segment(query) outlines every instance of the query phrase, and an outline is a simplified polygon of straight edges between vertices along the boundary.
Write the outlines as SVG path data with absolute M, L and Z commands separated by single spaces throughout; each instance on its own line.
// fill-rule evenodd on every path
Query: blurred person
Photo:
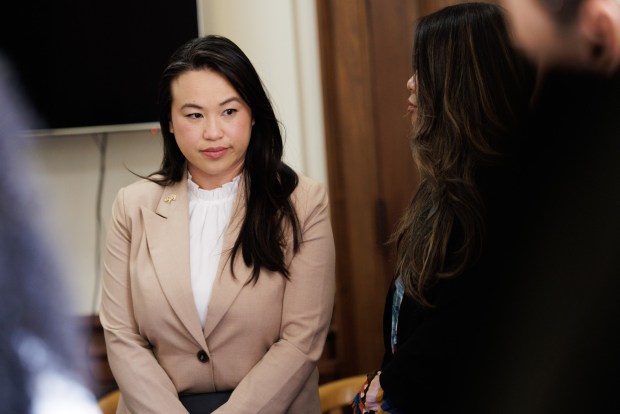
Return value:
M 522 199 L 515 248 L 504 266 L 511 276 L 506 279 L 503 305 L 492 309 L 497 315 L 496 333 L 501 346 L 486 347 L 488 359 L 484 372 L 489 397 L 480 412 L 524 413 L 553 413 L 620 412 L 620 401 L 617 397 L 620 377 L 620 221 L 617 216 L 620 206 L 620 2 L 613 0 L 504 0 L 515 35 L 515 42 L 542 71 L 527 127 L 528 151 L 523 154 L 524 173 L 516 191 Z
M 480 343 L 486 341 L 487 309 L 493 298 L 488 295 L 489 287 L 502 277 L 498 270 L 511 242 L 509 235 L 514 234 L 510 217 L 516 213 L 512 187 L 518 175 L 517 151 L 521 145 L 520 126 L 527 112 L 534 81 L 533 71 L 521 54 L 512 47 L 502 8 L 492 4 L 471 3 L 447 7 L 421 18 L 417 24 L 413 57 L 413 75 L 406 84 L 410 94 L 408 106 L 413 127 L 410 142 L 414 160 L 420 172 L 421 181 L 393 237 L 397 246 L 396 276 L 385 302 L 383 334 L 386 352 L 380 370 L 370 374 L 353 404 L 356 413 L 434 413 L 469 412 L 468 404 L 485 395 L 484 390 L 477 388 Z
M 616 0 L 501 0 L 510 13 L 510 21 L 514 31 L 516 46 L 520 48 L 543 69 L 568 68 L 586 70 L 606 74 L 614 74 L 620 65 L 620 3 Z
M 335 285 L 335 257 L 327 194 L 323 185 L 292 170 L 283 161 L 283 139 L 272 105 L 256 71 L 245 54 L 228 38 L 213 35 L 190 40 L 172 55 L 160 82 L 160 123 L 165 147 L 160 171 L 119 191 L 114 203 L 112 219 L 107 240 L 101 316 L 112 371 L 122 393 L 118 413 L 236 413 L 319 413 L 317 362 L 322 352 L 332 314 Z
M 44 223 L 39 219 L 45 215 L 40 195 L 33 186 L 32 167 L 25 152 L 24 133 L 36 124 L 30 107 L 15 86 L 18 82 L 7 62 L 0 59 L 0 193 L 0 308 L 0 400 L 3 412 L 21 414 L 87 414 L 100 412 L 93 395 L 83 385 L 81 357 L 85 357 L 75 345 L 78 341 L 78 331 L 66 308 L 67 298 L 59 273 L 59 266 L 50 247 L 50 242 L 41 230 Z

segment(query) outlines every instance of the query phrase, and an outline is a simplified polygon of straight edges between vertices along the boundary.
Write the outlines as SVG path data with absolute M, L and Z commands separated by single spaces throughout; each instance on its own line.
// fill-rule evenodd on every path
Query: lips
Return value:
M 228 149 L 229 148 L 223 147 L 211 147 L 213 148 L 208 148 L 204 150 L 201 150 L 201 153 L 205 156 L 210 159 L 218 159 L 222 157 L 227 153 Z
M 407 108 L 408 112 L 413 112 L 417 109 L 417 105 L 416 105 L 410 100 L 408 100 L 408 106 Z

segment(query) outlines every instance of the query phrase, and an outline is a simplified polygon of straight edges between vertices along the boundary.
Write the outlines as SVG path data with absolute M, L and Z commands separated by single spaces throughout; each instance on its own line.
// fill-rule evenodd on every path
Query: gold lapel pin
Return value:
M 171 204 L 172 202 L 176 200 L 176 195 L 174 194 L 172 194 L 164 198 L 164 202 Z

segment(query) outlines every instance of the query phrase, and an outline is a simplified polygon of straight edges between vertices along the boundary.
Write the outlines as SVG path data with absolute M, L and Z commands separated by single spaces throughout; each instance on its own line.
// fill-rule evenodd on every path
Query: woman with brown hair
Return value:
M 516 156 L 520 143 L 520 124 L 526 114 L 534 78 L 528 65 L 512 47 L 501 7 L 489 4 L 469 3 L 445 8 L 422 18 L 417 25 L 413 58 L 413 75 L 406 84 L 410 94 L 408 109 L 412 121 L 411 146 L 414 160 L 419 170 L 421 181 L 393 236 L 397 249 L 396 276 L 387 297 L 384 316 L 384 339 L 386 350 L 381 369 L 370 375 L 354 402 L 355 413 L 464 412 L 469 385 L 475 381 L 477 341 L 483 340 L 485 320 L 484 308 L 490 299 L 484 290 L 502 275 L 495 274 L 510 243 L 510 209 L 515 207 L 509 187 L 518 179 Z

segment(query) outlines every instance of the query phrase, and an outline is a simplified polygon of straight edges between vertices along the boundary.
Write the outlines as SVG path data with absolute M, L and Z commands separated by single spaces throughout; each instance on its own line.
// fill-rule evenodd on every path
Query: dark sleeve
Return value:
M 382 366 L 384 366 L 392 359 L 391 344 L 391 326 L 392 322 L 391 317 L 394 289 L 394 285 L 393 282 L 388 292 L 385 301 L 383 317 L 383 334 L 384 350 L 384 354 L 382 362 Z
M 446 402 L 452 399 L 459 400 L 455 394 L 460 376 L 464 374 L 463 362 L 467 359 L 469 334 L 471 329 L 469 321 L 472 309 L 471 303 L 468 299 L 466 273 L 454 279 L 440 282 L 432 291 L 430 296 L 435 306 L 431 308 L 422 308 L 406 295 L 403 299 L 399 316 L 397 346 L 396 353 L 392 355 L 389 345 L 391 322 L 391 295 L 388 296 L 384 313 L 384 338 L 386 349 L 380 380 L 386 400 L 402 412 L 443 412 L 446 408 Z

